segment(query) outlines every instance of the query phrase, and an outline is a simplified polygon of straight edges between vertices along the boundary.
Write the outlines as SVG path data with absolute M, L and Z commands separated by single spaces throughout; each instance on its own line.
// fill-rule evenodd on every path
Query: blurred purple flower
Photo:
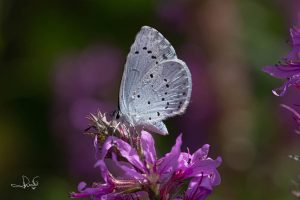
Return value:
M 88 116 L 89 112 L 96 112 L 99 108 L 103 111 L 111 111 L 116 108 L 112 102 L 117 102 L 117 98 L 119 83 L 111 80 L 118 79 L 123 66 L 122 53 L 120 49 L 112 45 L 99 45 L 89 47 L 82 52 L 71 54 L 63 57 L 56 63 L 55 70 L 53 74 L 53 85 L 54 95 L 52 115 L 52 122 L 53 132 L 58 140 L 64 148 L 62 151 L 66 154 L 62 157 L 68 158 L 63 161 L 72 176 L 81 175 L 88 178 L 95 178 L 89 167 L 94 165 L 95 159 L 92 157 L 86 157 L 87 154 L 91 154 L 95 150 L 90 145 L 90 139 L 86 137 L 82 138 L 82 131 L 86 128 L 87 120 L 84 116 Z M 103 88 L 109 88 L 111 89 L 103 93 Z M 77 162 L 80 160 L 84 160 L 84 162 Z
M 281 106 L 276 108 L 278 109 L 273 111 L 276 112 L 276 116 L 278 116 L 278 120 L 282 123 L 285 128 L 287 133 L 294 133 L 294 130 L 296 130 L 299 128 L 296 126 L 300 125 L 300 124 L 294 122 L 296 121 L 290 119 L 294 117 L 293 112 L 288 111 L 288 113 L 286 108 L 282 109 L 282 106 Z M 286 105 L 294 110 L 299 113 L 300 109 L 299 103 L 300 99 L 300 93 L 298 88 L 294 87 L 290 87 L 288 90 L 288 95 L 285 95 L 279 99 L 276 99 L 276 102 L 283 105 Z M 290 134 L 289 137 L 294 138 L 291 140 L 296 139 L 297 139 L 298 135 L 292 134 Z
M 297 87 L 298 89 L 300 86 L 299 84 L 300 80 L 300 29 L 295 27 L 290 29 L 290 32 L 292 48 L 291 52 L 285 57 L 282 60 L 279 64 L 274 65 L 263 68 L 263 71 L 268 73 L 273 76 L 277 78 L 284 79 L 288 79 L 281 87 L 274 90 L 273 91 L 274 94 L 278 96 L 283 96 L 288 88 L 288 87 L 293 86 Z
M 298 134 L 300 134 L 300 115 L 296 110 L 291 107 L 284 104 L 281 104 L 281 108 L 282 107 L 286 109 L 292 113 L 293 115 L 293 119 L 297 122 L 298 126 L 296 130 L 294 131 Z
M 221 159 L 219 156 L 215 161 L 207 156 L 210 145 L 205 145 L 193 154 L 181 152 L 180 148 L 182 143 L 182 136 L 180 135 L 176 140 L 176 142 L 171 151 L 161 158 L 157 159 L 153 136 L 147 132 L 142 131 L 139 144 L 141 150 L 137 150 L 125 141 L 113 136 L 108 137 L 101 147 L 101 155 L 95 166 L 99 167 L 104 183 L 94 183 L 91 187 L 87 187 L 86 183 L 82 182 L 78 185 L 78 189 L 79 193 L 71 193 L 71 198 L 80 198 L 89 197 L 94 200 L 107 199 L 124 199 L 128 198 L 135 199 L 160 199 L 165 200 L 169 199 L 186 200 L 201 200 L 206 198 L 212 191 L 214 186 L 220 184 L 220 177 L 216 168 L 221 164 Z M 187 191 L 184 190 L 187 185 Z

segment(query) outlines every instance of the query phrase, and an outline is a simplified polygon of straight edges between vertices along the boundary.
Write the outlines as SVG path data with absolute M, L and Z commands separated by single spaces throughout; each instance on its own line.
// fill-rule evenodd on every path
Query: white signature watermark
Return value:
M 31 179 L 33 180 L 30 180 L 27 176 L 23 175 L 22 176 L 22 183 L 21 185 L 15 184 L 11 184 L 11 187 L 18 188 L 24 188 L 22 189 L 31 188 L 33 190 L 35 190 L 37 187 L 39 183 L 36 179 L 40 177 L 38 176 L 36 176 Z

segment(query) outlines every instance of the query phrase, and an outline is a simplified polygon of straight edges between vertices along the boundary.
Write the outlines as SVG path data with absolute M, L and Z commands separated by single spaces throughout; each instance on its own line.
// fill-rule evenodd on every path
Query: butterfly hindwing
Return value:
M 181 114 L 184 112 L 189 102 L 191 94 L 191 78 L 190 73 L 187 67 L 183 61 L 178 59 L 174 60 L 167 60 L 162 62 L 150 70 L 143 77 L 138 85 L 142 86 L 136 90 L 133 94 L 134 98 L 132 102 L 129 106 L 129 110 L 137 115 L 137 119 L 142 122 L 146 121 L 151 122 L 160 121 L 173 116 Z

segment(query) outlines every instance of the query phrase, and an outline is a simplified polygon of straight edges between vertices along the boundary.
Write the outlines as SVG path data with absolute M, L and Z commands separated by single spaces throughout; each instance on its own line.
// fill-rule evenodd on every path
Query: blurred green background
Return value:
M 211 157 L 222 156 L 224 162 L 219 169 L 222 179 L 221 185 L 216 187 L 209 199 L 214 200 L 254 199 L 269 200 L 295 199 L 291 193 L 294 188 L 292 181 L 296 180 L 299 172 L 299 164 L 288 158 L 289 154 L 299 154 L 299 137 L 293 132 L 297 126 L 290 113 L 280 108 L 279 103 L 294 104 L 300 101 L 300 92 L 292 89 L 285 97 L 279 98 L 272 95 L 271 90 L 282 83 L 260 71 L 263 66 L 275 63 L 288 52 L 289 27 L 297 24 L 297 13 L 300 8 L 300 2 L 296 0 L 230 0 L 226 1 L 208 0 L 114 0 L 107 1 L 95 0 L 54 0 L 34 1 L 0 0 L 0 6 L 0 191 L 1 199 L 41 199 L 52 200 L 69 199 L 68 192 L 75 191 L 79 181 L 91 182 L 100 180 L 100 173 L 94 167 L 93 139 L 82 134 L 88 123 L 86 116 L 99 110 L 109 112 L 117 107 L 119 86 L 126 56 L 137 32 L 144 25 L 152 26 L 161 32 L 172 44 L 176 50 L 178 57 L 184 60 L 191 70 L 193 81 L 193 89 L 191 103 L 185 115 L 167 120 L 170 136 L 156 136 L 157 146 L 161 155 L 169 150 L 177 135 L 182 132 L 184 136 L 184 151 L 188 146 L 192 152 L 205 143 L 211 144 Z M 21 184 L 21 175 L 30 177 L 39 176 L 39 187 L 35 190 L 10 187 L 12 183 Z

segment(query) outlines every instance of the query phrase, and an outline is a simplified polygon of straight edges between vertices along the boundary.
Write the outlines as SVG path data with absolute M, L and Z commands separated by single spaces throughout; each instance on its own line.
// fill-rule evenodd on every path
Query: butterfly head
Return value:
M 131 118 L 130 115 L 129 115 L 122 113 L 119 109 L 114 111 L 113 112 L 112 114 L 113 120 L 123 122 L 123 123 L 126 122 L 130 124 L 133 124 L 132 116 Z
M 113 111 L 112 115 L 114 120 L 119 120 L 121 116 L 121 114 L 120 110 L 117 110 Z

